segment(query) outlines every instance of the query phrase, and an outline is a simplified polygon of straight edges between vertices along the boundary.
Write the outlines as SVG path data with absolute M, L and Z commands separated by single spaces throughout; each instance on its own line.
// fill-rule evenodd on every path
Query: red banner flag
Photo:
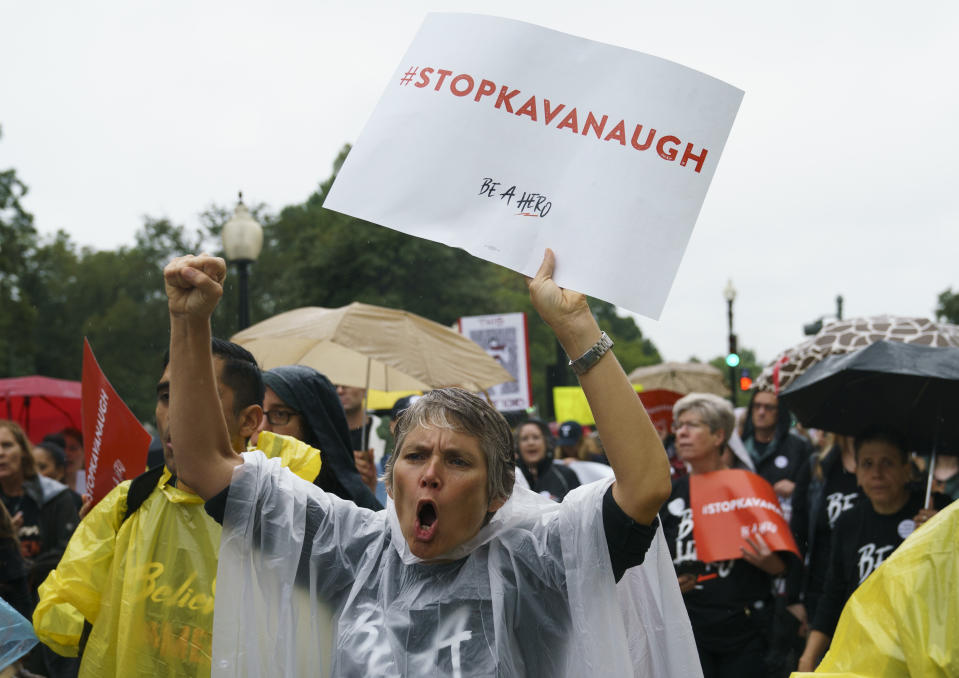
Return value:
M 690 503 L 693 519 L 693 532 L 699 561 L 710 562 L 742 558 L 740 548 L 746 545 L 745 538 L 760 535 L 772 551 L 785 550 L 794 552 L 798 556 L 799 552 L 772 486 L 764 478 L 745 470 L 724 470 L 690 476 Z
M 86 492 L 95 504 L 124 479 L 133 479 L 144 470 L 151 436 L 144 428 L 117 394 L 98 365 L 88 341 L 85 338 L 82 375 L 82 416 L 86 466 Z

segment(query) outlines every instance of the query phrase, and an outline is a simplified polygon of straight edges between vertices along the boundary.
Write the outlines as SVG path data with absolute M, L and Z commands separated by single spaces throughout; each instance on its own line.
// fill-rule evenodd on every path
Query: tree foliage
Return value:
M 938 321 L 944 321 L 955 324 L 959 324 L 959 292 L 954 293 L 951 287 L 938 295 L 938 304 L 936 310 L 936 316 Z

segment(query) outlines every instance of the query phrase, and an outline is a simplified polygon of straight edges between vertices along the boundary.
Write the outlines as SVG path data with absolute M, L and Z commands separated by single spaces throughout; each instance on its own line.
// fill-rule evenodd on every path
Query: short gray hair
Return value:
M 677 400 L 673 407 L 673 417 L 674 421 L 687 411 L 691 411 L 701 416 L 705 424 L 709 426 L 711 432 L 714 433 L 720 429 L 724 431 L 723 446 L 727 443 L 735 427 L 735 416 L 732 406 L 729 401 L 714 394 L 706 393 L 691 393 Z
M 488 476 L 488 501 L 508 498 L 512 492 L 515 476 L 512 433 L 504 417 L 488 403 L 475 395 L 459 388 L 447 388 L 432 391 L 415 400 L 396 420 L 395 443 L 394 450 L 387 461 L 383 480 L 388 491 L 392 490 L 394 465 L 409 432 L 420 426 L 452 430 L 474 437 L 485 456 Z

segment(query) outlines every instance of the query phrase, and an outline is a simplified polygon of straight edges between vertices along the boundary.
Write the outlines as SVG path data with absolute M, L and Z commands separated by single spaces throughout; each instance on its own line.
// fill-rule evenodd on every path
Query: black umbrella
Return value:
M 853 353 L 828 357 L 809 369 L 779 394 L 780 398 L 805 426 L 855 436 L 872 427 L 892 428 L 904 436 L 910 448 L 916 451 L 959 450 L 959 348 L 926 346 L 885 341 L 879 341 Z

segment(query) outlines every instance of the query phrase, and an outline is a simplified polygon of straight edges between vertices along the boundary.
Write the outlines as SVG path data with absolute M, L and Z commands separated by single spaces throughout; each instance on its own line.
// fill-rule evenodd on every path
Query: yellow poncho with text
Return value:
M 76 657 L 84 617 L 92 623 L 80 670 L 81 677 L 150 675 L 160 677 L 209 676 L 216 570 L 222 528 L 205 513 L 203 498 L 170 485 L 171 473 L 165 469 L 157 487 L 124 523 L 130 481 L 120 484 L 95 506 L 78 527 L 58 566 L 40 587 L 40 601 L 34 614 L 34 627 L 40 639 L 60 654 Z M 277 456 L 298 475 L 312 482 L 320 470 L 319 452 L 298 441 L 261 432 L 260 447 L 271 456 Z

